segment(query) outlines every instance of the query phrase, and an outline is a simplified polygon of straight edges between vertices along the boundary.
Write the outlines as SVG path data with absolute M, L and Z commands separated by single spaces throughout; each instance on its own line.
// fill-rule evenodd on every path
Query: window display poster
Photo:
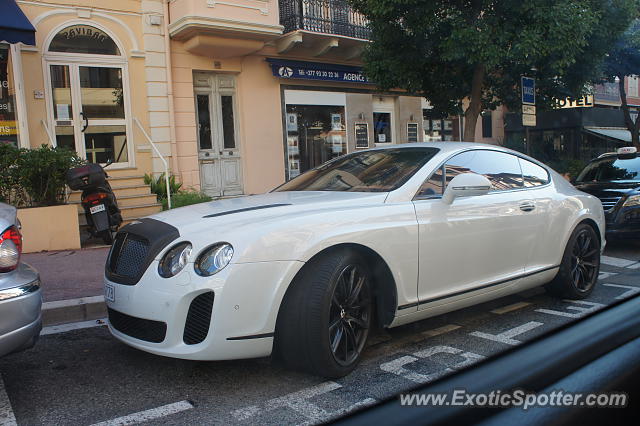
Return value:
M 333 154 L 342 154 L 343 152 L 343 139 L 341 135 L 331 135 L 332 151 Z
M 368 129 L 368 123 L 355 123 L 355 130 L 356 148 L 369 148 Z
M 432 120 L 432 130 L 437 131 L 441 130 L 442 126 L 441 124 L 441 120 Z
M 341 114 L 331 114 L 331 126 L 332 130 L 341 130 L 343 129 L 342 122 Z
M 416 123 L 407 123 L 407 138 L 408 142 L 418 142 L 418 124 Z
M 298 130 L 297 115 L 296 113 L 288 113 L 286 114 L 287 126 L 287 131 L 292 131 L 294 132 Z
M 10 71 L 11 67 L 10 62 L 8 45 L 0 44 L 0 143 L 5 142 L 13 144 L 17 144 L 18 127 L 16 118 L 15 105 L 15 100 L 12 94 L 14 89 Z
M 288 150 L 289 155 L 299 155 L 299 151 L 298 136 L 293 135 L 295 136 L 288 136 L 287 140 Z

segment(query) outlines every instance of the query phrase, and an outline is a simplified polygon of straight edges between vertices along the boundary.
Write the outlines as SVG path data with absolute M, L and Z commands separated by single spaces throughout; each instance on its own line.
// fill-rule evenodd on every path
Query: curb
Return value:
M 91 297 L 87 297 L 57 301 L 47 302 L 43 303 L 42 308 L 43 327 L 85 321 L 103 319 L 107 316 L 107 311 L 104 296 L 95 296 Z

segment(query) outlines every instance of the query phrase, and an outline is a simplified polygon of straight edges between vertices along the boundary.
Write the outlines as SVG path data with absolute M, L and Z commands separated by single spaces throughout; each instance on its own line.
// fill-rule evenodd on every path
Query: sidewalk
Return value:
M 65 251 L 58 251 L 23 254 L 21 260 L 33 266 L 40 272 L 44 301 L 47 302 L 80 298 L 84 297 L 99 296 L 103 294 L 103 281 L 105 264 L 109 248 L 88 249 Z
M 44 302 L 42 310 L 44 327 L 62 324 L 103 319 L 107 314 L 103 294 L 103 284 L 104 268 L 109 249 L 108 247 L 76 250 L 24 254 L 21 260 L 33 266 L 39 271 Z

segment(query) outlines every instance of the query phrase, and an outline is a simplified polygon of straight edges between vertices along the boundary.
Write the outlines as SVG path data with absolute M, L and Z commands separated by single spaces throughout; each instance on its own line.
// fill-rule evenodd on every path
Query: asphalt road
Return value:
M 600 283 L 587 301 L 564 301 L 550 297 L 540 288 L 391 330 L 376 333 L 371 340 L 361 365 L 348 377 L 333 381 L 289 371 L 267 359 L 220 362 L 190 362 L 159 357 L 130 348 L 112 339 L 105 327 L 96 327 L 43 336 L 35 348 L 0 360 L 0 424 L 37 425 L 90 425 L 102 422 L 108 425 L 141 423 L 150 424 L 311 424 L 325 421 L 346 412 L 406 390 L 521 343 L 614 302 L 640 292 L 640 244 L 610 244 L 603 259 Z

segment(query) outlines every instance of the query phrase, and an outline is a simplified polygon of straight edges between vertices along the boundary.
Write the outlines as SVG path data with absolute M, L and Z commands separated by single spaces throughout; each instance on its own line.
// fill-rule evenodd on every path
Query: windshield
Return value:
M 356 192 L 387 192 L 396 189 L 405 183 L 416 172 L 440 150 L 436 148 L 402 148 L 367 151 L 352 154 L 324 164 L 299 176 L 277 188 L 276 192 L 289 191 L 333 191 Z
M 601 182 L 624 181 L 640 181 L 640 157 L 630 158 L 620 158 L 613 156 L 596 160 L 585 167 L 576 180 L 578 182 Z

